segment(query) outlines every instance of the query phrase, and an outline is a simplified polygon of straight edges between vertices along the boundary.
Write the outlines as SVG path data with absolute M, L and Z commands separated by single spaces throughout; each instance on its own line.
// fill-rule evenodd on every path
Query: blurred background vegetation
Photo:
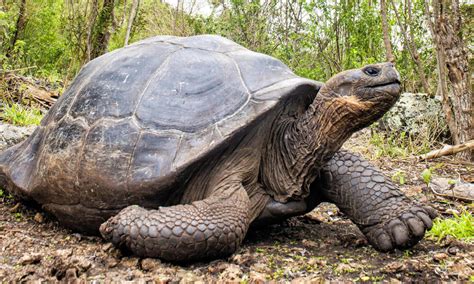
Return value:
M 299 75 L 324 81 L 333 74 L 343 70 L 386 60 L 382 29 L 380 0 L 340 0 L 334 1 L 312 0 L 305 1 L 257 0 L 251 1 L 241 0 L 209 1 L 206 8 L 202 9 L 203 1 L 181 0 L 173 5 L 157 0 L 1 0 L 0 17 L 0 62 L 3 70 L 18 70 L 19 74 L 62 81 L 72 79 L 84 63 L 101 54 L 150 36 L 166 34 L 184 36 L 207 33 L 223 35 L 252 50 L 261 52 L 277 57 L 288 65 Z M 437 78 L 435 48 L 425 22 L 424 1 L 416 0 L 409 1 L 387 0 L 386 5 L 390 36 L 397 65 L 404 79 L 406 92 L 435 92 Z M 460 5 L 465 22 L 462 33 L 469 36 L 464 40 L 472 45 L 473 5 Z M 429 83 L 429 89 L 424 91 L 420 78 L 420 71 L 411 53 L 412 46 L 416 49 L 424 73 Z M 129 29 L 129 40 L 125 40 Z
M 277 57 L 301 76 L 323 81 L 338 72 L 371 63 L 394 60 L 402 76 L 404 92 L 422 92 L 432 96 L 437 94 L 443 97 L 444 110 L 455 145 L 472 139 L 472 86 L 469 82 L 473 63 L 472 57 L 474 18 L 474 5 L 466 1 L 424 0 L 174 0 L 0 0 L 0 93 L 4 100 L 16 102 L 21 99 L 11 97 L 12 91 L 21 92 L 30 87 L 32 80 L 40 83 L 44 90 L 54 90 L 57 96 L 61 94 L 83 65 L 97 56 L 147 37 L 165 34 L 183 36 L 198 34 L 218 34 L 233 40 L 250 49 Z M 456 94 L 456 80 L 464 82 L 463 89 Z M 54 102 L 54 97 L 49 103 L 40 100 L 45 107 Z M 456 79 L 457 70 L 461 70 L 461 79 Z M 468 119 L 456 121 L 460 114 Z M 460 57 L 463 62 L 454 62 Z M 443 33 L 447 29 L 450 37 Z M 463 101 L 456 100 L 463 95 Z

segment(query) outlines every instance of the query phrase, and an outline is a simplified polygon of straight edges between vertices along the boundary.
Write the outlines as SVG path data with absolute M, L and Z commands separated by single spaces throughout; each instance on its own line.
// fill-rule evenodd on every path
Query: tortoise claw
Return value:
M 416 206 L 415 206 L 403 211 L 396 217 L 371 226 L 367 227 L 362 230 L 366 236 L 370 244 L 376 249 L 380 251 L 390 251 L 394 249 L 405 249 L 416 245 L 423 237 L 426 231 L 432 227 L 432 220 L 436 215 L 434 210 L 430 212 L 424 208 Z

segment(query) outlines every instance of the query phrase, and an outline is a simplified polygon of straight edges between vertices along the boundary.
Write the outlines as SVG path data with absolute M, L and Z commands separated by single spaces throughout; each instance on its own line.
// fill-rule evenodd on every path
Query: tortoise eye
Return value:
M 370 76 L 374 76 L 374 77 L 379 75 L 380 71 L 378 68 L 374 67 L 368 67 L 363 70 L 364 73 Z

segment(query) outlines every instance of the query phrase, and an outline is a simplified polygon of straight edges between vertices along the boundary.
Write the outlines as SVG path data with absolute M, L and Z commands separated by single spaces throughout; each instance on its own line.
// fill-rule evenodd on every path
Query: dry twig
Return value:
M 416 157 L 419 159 L 425 160 L 430 159 L 432 159 L 448 155 L 452 155 L 460 152 L 465 150 L 474 149 L 474 140 L 471 140 L 464 143 L 456 145 L 447 145 L 440 149 L 431 151 L 429 153 Z

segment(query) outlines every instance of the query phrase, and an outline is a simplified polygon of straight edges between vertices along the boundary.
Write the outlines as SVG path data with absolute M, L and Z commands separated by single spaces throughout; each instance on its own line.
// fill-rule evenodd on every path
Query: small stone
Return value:
M 434 260 L 438 262 L 440 262 L 448 258 L 449 256 L 445 253 L 436 253 L 433 257 Z
M 35 264 L 40 262 L 42 258 L 42 256 L 41 255 L 37 253 L 32 253 L 34 254 L 29 254 L 22 256 L 18 263 L 21 265 Z
M 307 247 L 308 248 L 315 248 L 319 247 L 318 243 L 315 242 L 311 240 L 303 239 L 302 242 L 303 246 Z
M 40 213 L 36 213 L 34 217 L 34 220 L 38 223 L 42 223 L 44 222 L 44 218 L 42 214 Z
M 393 263 L 389 263 L 382 268 L 382 271 L 389 273 L 391 273 L 400 272 L 405 270 L 405 264 L 400 262 L 391 262 Z
M 162 262 L 157 259 L 148 258 L 142 259 L 140 265 L 142 270 L 147 271 L 152 271 L 156 269 L 161 263 Z
M 138 267 L 138 265 L 139 259 L 137 258 L 124 257 L 121 261 L 120 264 L 128 268 L 130 268 L 134 269 L 134 268 Z
M 56 251 L 56 255 L 63 259 L 66 258 L 70 257 L 73 253 L 72 249 L 61 249 Z
M 459 251 L 459 248 L 456 246 L 452 246 L 448 248 L 447 252 L 452 255 L 456 255 Z
M 77 269 L 75 268 L 68 268 L 65 273 L 65 280 L 68 280 L 77 279 Z
M 234 264 L 230 264 L 219 276 L 219 280 L 224 281 L 240 281 L 241 277 L 242 277 L 243 273 L 239 266 Z
M 106 266 L 109 268 L 113 268 L 117 266 L 119 262 L 116 258 L 111 257 L 106 260 Z
M 336 272 L 341 273 L 348 273 L 356 271 L 356 270 L 352 265 L 344 263 L 340 263 L 335 269 Z
M 105 252 L 109 250 L 113 247 L 113 244 L 111 243 L 107 243 L 103 245 L 101 249 Z
M 172 279 L 170 276 L 162 274 L 157 274 L 159 275 L 154 276 L 154 283 L 161 284 L 163 284 L 170 283 Z
M 80 271 L 87 271 L 92 265 L 92 263 L 84 257 L 80 256 L 76 256 L 71 259 L 71 263 L 75 265 Z
M 184 270 L 180 270 L 176 272 L 175 278 L 179 279 L 179 282 L 182 283 L 195 283 L 199 281 L 200 283 L 202 280 L 202 278 L 192 272 L 188 272 Z M 173 278 L 172 282 L 174 280 Z
M 251 270 L 249 273 L 249 282 L 252 283 L 260 284 L 268 282 L 268 281 L 265 274 L 261 273 L 260 273 L 256 271 Z
M 74 233 L 71 235 L 75 238 L 76 238 L 77 241 L 81 241 L 82 239 L 82 235 L 78 233 Z
M 266 264 L 262 263 L 255 263 L 250 267 L 250 271 L 252 271 L 264 273 L 270 273 L 271 271 L 271 269 Z

